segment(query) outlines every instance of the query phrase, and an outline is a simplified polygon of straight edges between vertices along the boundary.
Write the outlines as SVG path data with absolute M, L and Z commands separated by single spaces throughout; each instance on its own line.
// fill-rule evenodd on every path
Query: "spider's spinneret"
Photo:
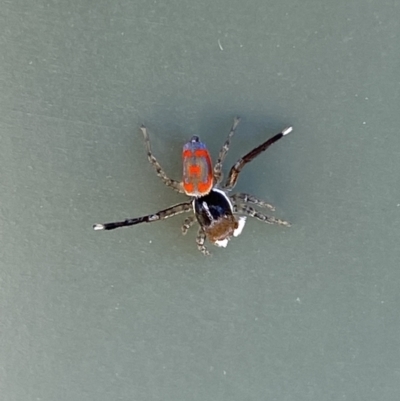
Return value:
M 190 141 L 183 146 L 182 158 L 183 164 L 183 188 L 186 194 L 186 195 L 196 197 L 202 196 L 208 194 L 211 190 L 213 186 L 213 172 L 211 158 L 205 144 L 200 141 L 199 137 L 193 136 Z

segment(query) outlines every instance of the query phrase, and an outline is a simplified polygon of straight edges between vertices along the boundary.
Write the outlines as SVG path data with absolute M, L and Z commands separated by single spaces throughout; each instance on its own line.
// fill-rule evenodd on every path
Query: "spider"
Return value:
M 231 237 L 240 235 L 245 224 L 246 216 L 250 216 L 269 224 L 277 224 L 290 227 L 290 223 L 261 213 L 252 207 L 253 206 L 275 210 L 272 205 L 254 196 L 244 193 L 228 194 L 236 185 L 240 173 L 244 166 L 284 136 L 292 132 L 292 127 L 286 128 L 246 154 L 233 165 L 224 184 L 222 184 L 223 177 L 222 166 L 230 146 L 230 142 L 240 121 L 240 117 L 236 117 L 229 133 L 219 153 L 216 163 L 212 166 L 211 158 L 205 144 L 201 142 L 198 136 L 194 136 L 183 147 L 182 159 L 183 163 L 183 180 L 179 182 L 168 177 L 152 153 L 149 136 L 146 127 L 142 125 L 141 130 L 143 134 L 149 162 L 154 168 L 157 174 L 161 178 L 165 185 L 180 193 L 186 194 L 190 199 L 155 213 L 140 217 L 128 219 L 123 221 L 94 225 L 93 230 L 108 230 L 135 225 L 141 223 L 149 223 L 159 221 L 183 213 L 193 211 L 194 214 L 186 218 L 182 226 L 182 232 L 184 236 L 197 219 L 199 226 L 196 242 L 198 250 L 205 255 L 210 254 L 205 244 L 206 239 L 211 243 L 220 247 L 226 247 Z

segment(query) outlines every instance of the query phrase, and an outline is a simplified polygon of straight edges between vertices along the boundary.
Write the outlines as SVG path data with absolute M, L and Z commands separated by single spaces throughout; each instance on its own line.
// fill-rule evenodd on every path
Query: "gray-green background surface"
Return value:
M 0 183 L 1 187 L 0 222 L 0 399 L 5 401 L 168 400 L 181 401 L 230 400 L 361 400 L 398 401 L 400 396 L 399 242 L 400 190 L 400 123 L 399 2 L 394 0 L 314 1 L 141 0 L 93 1 L 84 0 L 44 1 L 0 1 Z M 148 163 L 138 127 L 144 122 L 151 131 L 154 152 L 170 175 L 179 180 L 181 145 L 192 135 L 200 135 L 215 156 L 237 114 L 243 117 L 225 167 L 280 129 L 292 123 L 295 131 L 244 169 L 237 188 L 271 201 L 277 208 L 275 215 L 293 222 L 290 230 L 249 220 L 242 235 L 223 249 L 212 247 L 213 257 L 205 258 L 196 250 L 194 229 L 184 238 L 180 232 L 181 218 L 109 232 L 93 232 L 92 224 L 148 214 L 184 199 L 163 185 Z

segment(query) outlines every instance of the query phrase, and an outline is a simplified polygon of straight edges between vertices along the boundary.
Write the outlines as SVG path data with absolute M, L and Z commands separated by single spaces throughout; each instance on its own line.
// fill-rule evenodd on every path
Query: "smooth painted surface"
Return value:
M 394 1 L 208 1 L 20 1 L 3 1 L 0 10 L 0 179 L 1 193 L 0 216 L 0 391 L 2 401 L 179 400 L 305 400 L 398 400 L 400 389 L 399 246 L 400 222 L 399 3 Z M 147 162 L 139 127 L 142 122 L 149 127 L 155 154 L 168 173 L 178 180 L 181 174 L 181 146 L 193 135 L 201 135 L 215 158 L 237 113 L 242 117 L 225 169 L 244 153 L 284 127 L 293 125 L 295 130 L 245 169 L 236 188 L 266 199 L 277 207 L 276 216 L 292 221 L 290 230 L 249 220 L 242 234 L 225 249 L 212 248 L 213 256 L 205 259 L 195 248 L 195 228 L 184 238 L 179 232 L 183 217 L 112 232 L 94 232 L 91 225 L 154 212 L 183 199 L 160 182 Z

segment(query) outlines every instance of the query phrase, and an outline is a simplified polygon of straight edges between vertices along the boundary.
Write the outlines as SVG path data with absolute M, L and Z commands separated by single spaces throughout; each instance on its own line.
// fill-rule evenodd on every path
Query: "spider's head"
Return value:
M 233 214 L 233 209 L 231 201 L 223 191 L 213 188 L 208 195 L 193 199 L 193 205 L 196 217 L 199 223 L 207 237 L 207 239 L 215 245 L 222 247 L 226 247 L 231 236 L 239 236 L 244 227 L 246 218 L 242 217 L 236 218 Z

